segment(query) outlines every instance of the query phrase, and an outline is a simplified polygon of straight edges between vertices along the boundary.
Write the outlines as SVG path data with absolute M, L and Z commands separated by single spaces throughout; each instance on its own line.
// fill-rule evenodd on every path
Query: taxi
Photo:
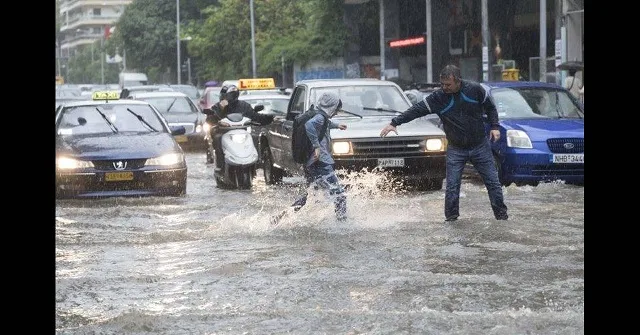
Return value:
M 157 109 L 148 102 L 126 99 L 121 100 L 119 91 L 102 91 L 93 93 L 91 100 L 68 102 L 56 110 L 56 199 L 83 198 L 162 196 L 182 196 L 186 195 L 187 175 L 187 167 L 183 150 L 173 136 L 185 134 L 185 128 L 181 126 L 170 127 Z

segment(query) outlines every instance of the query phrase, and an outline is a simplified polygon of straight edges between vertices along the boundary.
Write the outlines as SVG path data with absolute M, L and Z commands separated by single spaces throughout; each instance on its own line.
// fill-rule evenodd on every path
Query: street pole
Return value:
M 426 41 L 426 58 L 427 80 L 429 83 L 433 82 L 432 55 L 432 40 L 433 36 L 431 26 L 432 28 L 431 5 L 431 0 L 425 0 L 426 10 L 426 31 L 425 35 Z
M 187 58 L 187 63 L 188 79 L 188 84 L 192 84 L 191 70 L 191 66 L 190 57 Z
M 103 86 L 105 82 L 104 71 L 104 64 L 105 60 L 104 45 L 104 32 L 103 35 L 101 38 L 101 58 L 100 56 L 101 62 L 101 83 Z M 93 44 L 92 42 L 92 46 L 93 48 Z
M 385 62 L 386 56 L 385 51 L 386 47 L 384 31 L 385 30 L 384 21 L 384 0 L 379 0 L 379 33 L 380 55 L 380 79 L 385 80 L 386 78 L 385 74 L 386 68 Z
M 177 62 L 176 66 L 177 70 L 177 84 L 181 84 L 181 70 L 180 49 L 180 29 L 179 0 L 176 0 L 176 21 L 177 19 L 176 28 L 177 52 Z
M 281 55 L 282 74 L 282 87 L 286 87 L 285 80 L 285 62 L 284 55 Z
M 251 31 L 251 35 L 252 57 L 252 70 L 253 78 L 256 78 L 256 71 L 257 73 L 256 64 L 255 43 L 255 38 L 254 17 L 254 1 L 250 0 L 250 9 Z
M 539 67 L 540 75 L 539 82 L 546 82 L 547 62 L 546 56 L 547 52 L 546 45 L 547 36 L 546 31 L 546 0 L 540 0 L 540 25 L 539 29 L 540 33 L 540 43 L 539 50 L 540 62 Z

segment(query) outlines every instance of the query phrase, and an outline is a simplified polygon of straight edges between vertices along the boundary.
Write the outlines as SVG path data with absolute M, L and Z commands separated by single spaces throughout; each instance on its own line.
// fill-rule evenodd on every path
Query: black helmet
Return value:
M 236 101 L 238 98 L 240 93 L 238 88 L 234 85 L 229 85 L 226 91 L 226 98 L 230 103 Z
M 225 96 L 227 92 L 228 88 L 228 86 L 224 85 L 226 86 L 222 86 L 220 90 L 219 97 L 220 95 L 220 100 L 226 99 L 225 98 Z

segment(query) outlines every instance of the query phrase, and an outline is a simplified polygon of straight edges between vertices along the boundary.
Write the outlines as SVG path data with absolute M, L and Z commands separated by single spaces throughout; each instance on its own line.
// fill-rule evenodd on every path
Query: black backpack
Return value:
M 312 146 L 311 142 L 307 135 L 305 127 L 305 123 L 320 112 L 312 105 L 310 109 L 296 116 L 293 122 L 292 143 L 291 151 L 293 156 L 293 158 L 296 163 L 305 164 L 309 158 Z M 326 133 L 326 130 L 328 126 L 328 119 L 326 116 L 323 124 L 322 129 L 319 135 L 319 141 L 322 141 Z

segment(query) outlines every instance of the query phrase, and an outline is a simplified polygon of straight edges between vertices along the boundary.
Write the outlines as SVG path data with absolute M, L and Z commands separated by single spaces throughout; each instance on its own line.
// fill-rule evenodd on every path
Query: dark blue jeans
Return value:
M 487 189 L 492 209 L 496 219 L 507 219 L 507 208 L 504 202 L 502 188 L 499 181 L 497 169 L 495 165 L 490 143 L 488 139 L 479 145 L 470 149 L 459 148 L 454 146 L 449 145 L 446 155 L 446 180 L 445 203 L 445 215 L 446 219 L 453 219 L 459 217 L 459 201 L 461 182 L 464 168 L 467 162 L 471 162 L 474 167 L 480 175 Z
M 346 216 L 346 197 L 344 188 L 340 185 L 339 180 L 335 173 L 332 165 L 317 161 L 304 169 L 307 189 L 312 184 L 314 184 L 314 190 L 323 189 L 326 191 L 328 197 L 333 199 L 335 207 L 335 212 L 338 219 L 344 219 Z M 294 202 L 293 206 L 295 211 L 298 210 L 306 204 L 308 193 L 306 190 L 303 195 Z

